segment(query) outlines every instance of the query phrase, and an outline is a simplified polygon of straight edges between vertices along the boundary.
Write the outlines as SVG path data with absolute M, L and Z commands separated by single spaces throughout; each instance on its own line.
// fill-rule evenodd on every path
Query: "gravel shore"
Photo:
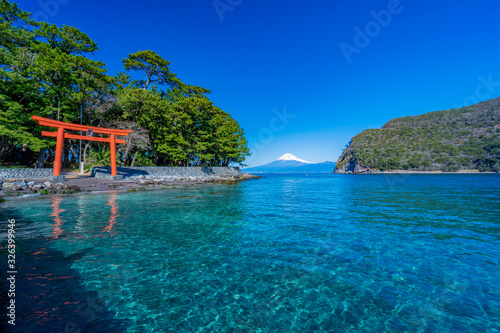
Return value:
M 45 178 L 40 178 L 6 179 L 0 180 L 0 198 L 17 197 L 24 196 L 28 194 L 51 195 L 69 195 L 87 193 L 117 191 L 121 192 L 126 191 L 131 192 L 176 187 L 189 186 L 197 184 L 215 183 L 232 184 L 242 181 L 260 178 L 261 177 L 248 174 L 244 174 L 236 177 L 213 177 L 209 178 L 191 177 L 186 178 L 169 176 L 163 177 L 148 177 L 142 176 L 126 178 L 117 182 L 111 179 L 93 177 L 87 174 L 83 175 L 72 172 L 64 172 L 63 174 L 67 180 L 63 182 L 58 182 L 52 181 L 49 177 Z

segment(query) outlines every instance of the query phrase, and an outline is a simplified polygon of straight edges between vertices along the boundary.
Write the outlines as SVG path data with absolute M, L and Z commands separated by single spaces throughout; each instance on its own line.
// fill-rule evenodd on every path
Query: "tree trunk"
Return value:
M 126 165 L 129 153 L 132 147 L 132 144 L 128 142 L 127 142 L 125 151 L 124 152 L 123 159 L 121 165 L 124 166 Z
M 77 162 L 75 161 L 77 161 L 76 156 L 77 158 L 77 154 L 76 141 L 74 145 L 73 141 L 70 141 L 70 148 L 69 148 L 71 152 L 71 158 L 70 160 L 70 156 L 68 153 L 68 161 L 71 162 L 71 160 Z
M 35 166 L 35 168 L 43 168 L 44 166 L 44 162 L 46 154 L 46 150 L 47 149 L 43 148 L 39 150 L 38 155 L 37 162 Z
M 130 167 L 133 167 L 135 163 L 137 155 L 138 155 L 138 154 L 137 150 L 134 154 Z
M 69 162 L 69 147 L 66 143 L 63 147 L 62 165 L 65 166 L 67 166 L 68 163 L 66 162 Z
M 27 147 L 27 144 L 23 144 L 21 151 L 21 164 L 25 165 L 29 165 L 30 163 L 30 152 Z
M 84 144 L 83 155 L 83 160 L 85 166 L 86 163 L 87 149 L 89 148 L 91 143 L 90 142 L 86 144 Z

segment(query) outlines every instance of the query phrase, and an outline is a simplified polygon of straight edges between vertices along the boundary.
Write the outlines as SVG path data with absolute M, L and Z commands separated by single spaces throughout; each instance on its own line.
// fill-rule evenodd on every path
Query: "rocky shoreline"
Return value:
M 498 172 L 483 171 L 475 170 L 460 170 L 451 172 L 447 171 L 422 171 L 400 170 L 392 170 L 390 171 L 374 171 L 364 173 L 366 174 L 498 174 Z
M 336 165 L 334 172 L 336 174 L 495 174 L 500 172 L 490 171 L 481 171 L 477 169 L 472 169 L 452 171 L 432 170 L 403 170 L 397 169 L 384 171 L 367 167 L 360 161 L 356 157 L 353 150 L 349 147 L 343 152 Z
M 388 171 L 372 170 L 365 168 L 358 168 L 352 171 L 339 171 L 337 170 L 333 173 L 338 174 L 359 174 L 363 175 L 386 174 L 434 174 L 432 175 L 439 174 L 500 174 L 499 172 L 484 171 L 474 170 L 469 170 L 447 171 L 443 171 L 439 170 L 435 171 L 425 171 L 403 170 L 392 170 Z
M 50 178 L 29 178 L 17 179 L 19 178 L 4 179 L 0 181 L 0 201 L 4 201 L 5 198 L 24 197 L 30 197 L 33 195 L 67 195 L 114 191 L 123 192 L 127 191 L 130 192 L 188 186 L 200 184 L 218 183 L 223 184 L 233 184 L 242 181 L 261 178 L 261 177 L 248 174 L 240 174 L 235 176 L 207 177 L 156 176 L 145 176 L 141 175 L 124 179 L 120 181 L 104 178 L 98 178 L 87 175 L 80 175 L 76 173 L 65 173 L 66 179 L 65 183 L 51 181 Z

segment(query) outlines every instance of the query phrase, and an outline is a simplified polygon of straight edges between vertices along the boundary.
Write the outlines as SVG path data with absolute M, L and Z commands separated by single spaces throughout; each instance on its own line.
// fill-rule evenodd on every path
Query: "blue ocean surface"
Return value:
M 282 174 L 232 185 L 208 185 L 131 193 L 111 193 L 14 199 L 0 204 L 2 256 L 7 260 L 5 248 L 7 219 L 15 219 L 17 253 L 16 302 L 16 326 L 7 326 L 4 315 L 2 324 L 12 332 L 422 332 L 500 332 L 500 175 L 384 175 Z M 6 293 L 6 269 L 2 269 L 2 294 Z

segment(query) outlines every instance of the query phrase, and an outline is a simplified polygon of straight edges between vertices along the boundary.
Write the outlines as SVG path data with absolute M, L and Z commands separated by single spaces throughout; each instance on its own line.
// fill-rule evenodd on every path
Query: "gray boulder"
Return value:
M 32 188 L 32 190 L 38 191 L 44 187 L 44 185 L 42 184 L 36 184 L 38 185 L 33 185 Z
M 3 183 L 2 187 L 4 188 L 2 189 L 8 190 L 13 189 L 19 186 L 13 182 L 6 182 L 4 183 Z

